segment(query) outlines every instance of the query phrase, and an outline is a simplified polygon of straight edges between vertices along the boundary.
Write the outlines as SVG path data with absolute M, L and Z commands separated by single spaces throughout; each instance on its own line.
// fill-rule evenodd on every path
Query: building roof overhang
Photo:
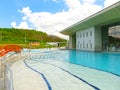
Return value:
M 102 26 L 110 24 L 117 22 L 120 22 L 120 1 L 116 3 L 111 6 L 100 11 L 99 12 L 92 15 L 87 18 L 83 19 L 84 20 L 77 22 L 79 23 L 76 23 L 65 29 L 60 32 L 61 33 L 67 35 L 71 35 L 77 32 L 77 31 L 85 29 L 90 27 L 97 26 Z

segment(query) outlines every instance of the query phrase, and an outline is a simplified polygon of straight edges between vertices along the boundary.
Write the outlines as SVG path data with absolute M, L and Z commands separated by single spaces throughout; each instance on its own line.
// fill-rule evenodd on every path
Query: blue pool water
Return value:
M 59 51 L 58 51 L 54 54 L 52 54 L 56 60 L 60 60 L 71 63 L 84 66 L 91 68 L 94 68 L 95 69 L 104 71 L 115 74 L 116 75 L 120 76 L 120 54 L 106 53 L 102 53 L 96 52 L 98 53 L 91 52 L 87 52 L 72 50 L 61 50 Z

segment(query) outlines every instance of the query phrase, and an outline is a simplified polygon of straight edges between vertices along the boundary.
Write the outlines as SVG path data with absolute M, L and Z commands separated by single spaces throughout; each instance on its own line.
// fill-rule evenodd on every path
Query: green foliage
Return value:
M 58 37 L 54 36 L 50 36 L 43 32 L 34 30 L 23 29 L 9 28 L 0 28 L 0 44 L 26 44 L 30 42 L 40 42 L 44 43 L 49 42 L 66 42 L 66 40 L 64 39 L 62 39 Z

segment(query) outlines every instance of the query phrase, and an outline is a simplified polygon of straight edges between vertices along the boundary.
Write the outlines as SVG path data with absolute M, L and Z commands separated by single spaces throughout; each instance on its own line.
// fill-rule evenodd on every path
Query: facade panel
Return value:
M 81 30 L 77 32 L 76 33 L 76 49 L 79 50 L 93 51 L 94 51 L 94 42 L 95 44 L 94 35 L 94 30 L 95 32 L 94 27 L 90 27 L 92 28 L 86 28 L 88 29 Z

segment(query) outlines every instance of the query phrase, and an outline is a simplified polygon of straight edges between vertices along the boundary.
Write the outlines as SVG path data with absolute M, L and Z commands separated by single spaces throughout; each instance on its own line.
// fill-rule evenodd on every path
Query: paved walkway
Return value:
M 48 90 L 45 82 L 41 76 L 27 67 L 26 66 L 22 60 L 20 60 L 16 62 L 11 66 L 11 68 L 13 72 L 13 84 L 14 90 Z
M 0 90 L 5 90 L 4 85 L 3 77 L 2 79 L 0 76 Z
M 0 90 L 5 90 L 4 83 L 4 77 L 3 68 L 4 68 L 2 64 L 1 66 L 1 58 L 0 60 Z

